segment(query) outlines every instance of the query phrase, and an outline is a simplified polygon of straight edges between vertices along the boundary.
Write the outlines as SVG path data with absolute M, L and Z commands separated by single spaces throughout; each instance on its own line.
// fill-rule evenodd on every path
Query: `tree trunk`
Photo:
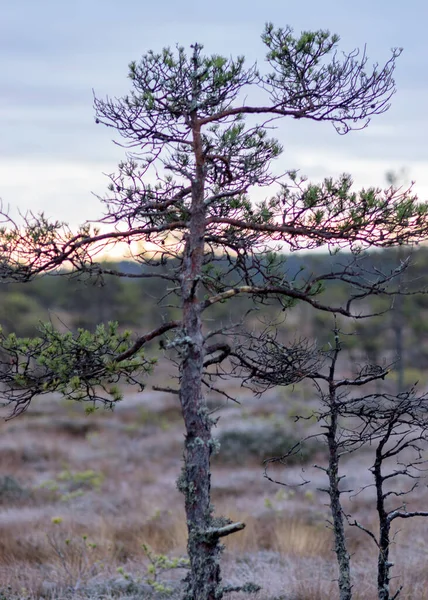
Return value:
M 331 420 L 327 436 L 329 448 L 329 466 L 327 472 L 329 479 L 329 487 L 330 505 L 332 516 L 335 541 L 335 551 L 337 558 L 339 569 L 338 583 L 340 600 L 351 600 L 352 596 L 352 590 L 350 570 L 350 558 L 347 550 L 342 508 L 340 500 L 340 494 L 339 485 L 340 479 L 338 474 L 339 460 L 337 442 L 336 438 L 337 432 L 337 415 L 334 405 L 335 390 L 330 391 L 330 397 L 333 401 L 331 408 Z
M 181 283 L 183 319 L 182 338 L 177 341 L 182 353 L 180 393 L 180 399 L 186 431 L 183 471 L 177 486 L 185 494 L 185 506 L 188 529 L 188 551 L 191 569 L 189 574 L 186 600 L 219 600 L 222 595 L 219 557 L 222 548 L 218 536 L 213 535 L 212 508 L 210 500 L 210 459 L 213 446 L 211 433 L 212 423 L 208 413 L 202 389 L 202 383 L 204 355 L 204 342 L 201 318 L 201 307 L 197 295 L 197 290 L 201 276 L 203 262 L 205 227 L 204 184 L 203 155 L 199 128 L 195 120 L 193 131 L 196 163 L 195 178 L 192 182 L 192 202 L 189 229 L 184 252 Z
M 379 600 L 390 600 L 390 589 L 389 585 L 390 581 L 390 572 L 391 564 L 389 561 L 390 535 L 390 524 L 386 518 L 385 522 L 381 524 L 380 529 L 379 544 L 378 567 L 378 594 Z
M 390 570 L 392 565 L 389 561 L 390 539 L 390 522 L 385 507 L 385 495 L 383 489 L 382 462 L 382 452 L 384 444 L 380 444 L 376 453 L 376 458 L 373 469 L 375 481 L 377 500 L 377 509 L 379 521 L 379 540 L 378 569 L 378 596 L 379 600 L 390 600 Z
M 221 547 L 217 537 L 209 538 L 207 534 L 212 525 L 212 507 L 210 501 L 210 457 L 212 448 L 211 423 L 206 408 L 201 387 L 201 376 L 203 361 L 203 343 L 199 317 L 196 307 L 194 311 L 189 311 L 183 334 L 192 340 L 187 347 L 187 354 L 182 363 L 180 398 L 186 428 L 186 432 L 183 473 L 178 485 L 185 495 L 185 505 L 188 528 L 188 551 L 191 568 L 188 581 L 186 600 L 216 600 L 221 598 L 221 583 L 219 561 Z
M 392 313 L 393 325 L 393 329 L 395 336 L 395 341 L 396 361 L 395 368 L 397 375 L 397 382 L 396 393 L 399 394 L 403 392 L 405 387 L 404 380 L 404 375 L 403 336 L 405 323 L 403 301 L 403 296 L 398 295 L 395 299 L 394 309 Z M 401 281 L 399 283 L 400 286 Z

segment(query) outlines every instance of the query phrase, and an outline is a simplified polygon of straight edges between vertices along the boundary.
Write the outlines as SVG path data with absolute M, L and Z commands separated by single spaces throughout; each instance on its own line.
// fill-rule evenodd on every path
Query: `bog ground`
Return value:
M 102 409 L 87 417 L 83 407 L 51 397 L 36 401 L 25 415 L 1 424 L 0 449 L 0 573 L 2 600 L 50 598 L 131 599 L 180 597 L 180 579 L 186 575 L 186 568 L 173 568 L 158 555 L 167 555 L 169 560 L 186 556 L 186 527 L 182 497 L 175 486 L 182 464 L 183 427 L 176 398 L 148 390 L 137 396 L 131 391 L 113 413 Z M 220 406 L 217 433 L 223 447 L 214 461 L 212 485 L 216 513 L 246 522 L 246 529 L 228 540 L 224 561 L 224 578 L 232 587 L 248 580 L 263 588 L 255 594 L 231 593 L 229 598 L 268 600 L 333 600 L 337 598 L 335 558 L 328 523 L 327 496 L 317 489 L 325 483 L 323 474 L 310 466 L 325 462 L 325 451 L 320 441 L 308 448 L 304 459 L 274 473 L 280 478 L 297 485 L 303 475 L 312 482 L 302 487 L 281 487 L 264 480 L 261 460 L 315 427 L 311 419 L 296 424 L 293 418 L 303 403 L 309 417 L 312 404 L 309 387 L 270 392 L 260 400 L 230 384 L 229 389 L 241 400 L 241 406 L 213 398 Z M 428 599 L 427 548 L 428 523 L 415 519 L 402 523 L 393 548 L 397 584 L 404 584 L 403 600 Z M 376 548 L 365 534 L 351 527 L 349 531 L 354 559 L 355 597 L 359 600 L 376 599 Z M 356 490 L 369 482 L 370 452 L 348 459 L 346 485 Z M 374 523 L 373 498 L 370 488 L 347 500 L 346 509 L 365 524 Z M 428 500 L 426 485 L 422 485 L 411 508 L 422 508 Z

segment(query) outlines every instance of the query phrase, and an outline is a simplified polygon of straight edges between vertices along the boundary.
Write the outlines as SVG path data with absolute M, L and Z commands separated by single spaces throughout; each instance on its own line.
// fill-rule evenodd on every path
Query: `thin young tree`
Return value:
M 352 316 L 354 302 L 372 293 L 384 293 L 391 282 L 391 273 L 363 273 L 359 268 L 358 254 L 364 246 L 382 247 L 419 240 L 427 235 L 428 209 L 409 191 L 371 189 L 353 192 L 350 175 L 310 185 L 293 170 L 280 177 L 272 174 L 271 163 L 281 155 L 281 146 L 268 136 L 272 126 L 285 117 L 331 122 L 340 134 L 366 126 L 371 118 L 386 111 L 395 89 L 393 74 L 400 50 L 394 50 L 385 65 L 369 67 L 367 55 L 356 50 L 340 57 L 337 51 L 338 37 L 326 31 L 305 32 L 294 38 L 291 28 L 277 29 L 268 23 L 261 39 L 267 47 L 267 69 L 246 65 L 243 57 L 203 56 L 201 44 L 193 44 L 188 55 L 183 47 L 148 53 L 130 66 L 131 94 L 119 99 L 95 99 L 96 121 L 118 132 L 128 152 L 117 173 L 110 176 L 109 193 L 102 201 L 106 210 L 97 228 L 87 223 L 75 234 L 64 223 L 48 221 L 43 215 L 28 215 L 25 224 L 13 223 L 5 213 L 0 238 L 2 280 L 27 281 L 38 275 L 61 271 L 97 278 L 105 274 L 127 276 L 114 268 L 105 269 L 95 256 L 115 244 L 126 244 L 141 267 L 140 278 L 163 278 L 180 306 L 180 319 L 163 323 L 135 340 L 118 332 L 116 327 L 63 336 L 49 327 L 43 327 L 36 341 L 3 336 L 1 345 L 11 359 L 5 363 L 2 380 L 9 385 L 1 394 L 19 412 L 26 409 L 35 395 L 57 391 L 77 399 L 115 401 L 121 396 L 116 384 L 123 376 L 143 386 L 138 376 L 152 368 L 142 353 L 149 342 L 167 335 L 164 346 L 178 356 L 179 386 L 171 391 L 178 394 L 186 430 L 183 471 L 178 484 L 184 494 L 188 528 L 188 549 L 191 566 L 186 599 L 211 600 L 222 598 L 219 560 L 222 537 L 240 530 L 244 524 L 215 518 L 210 500 L 210 458 L 216 447 L 204 390 L 210 365 L 221 363 L 231 351 L 228 342 L 221 339 L 221 330 L 212 330 L 203 322 L 212 305 L 243 294 L 257 299 L 276 298 L 284 308 L 299 300 L 317 309 Z M 352 261 L 322 275 L 290 280 L 273 251 L 278 244 L 292 250 L 346 246 L 356 253 Z M 350 296 L 343 305 L 322 301 L 323 281 L 339 279 L 349 285 Z M 257 188 L 265 189 L 266 199 L 256 205 L 249 196 Z M 251 102 L 254 90 L 256 98 L 265 97 L 262 103 Z M 102 395 L 97 384 L 107 379 Z
M 345 490 L 340 490 L 339 481 L 347 475 L 332 480 L 332 466 L 338 466 L 340 458 L 347 454 L 370 449 L 374 455 L 370 471 L 373 477 L 373 483 L 354 491 L 355 494 L 372 487 L 375 491 L 374 504 L 378 519 L 378 532 L 376 533 L 347 514 L 346 519 L 349 523 L 367 533 L 378 549 L 377 573 L 377 588 L 379 600 L 396 600 L 402 591 L 402 585 L 393 593 L 390 588 L 392 562 L 390 556 L 392 542 L 391 527 L 394 520 L 428 516 L 428 511 L 409 510 L 407 504 L 413 500 L 412 493 L 426 477 L 427 461 L 425 454 L 428 440 L 428 397 L 424 394 L 417 394 L 415 388 L 390 394 L 386 391 L 350 396 L 348 391 L 339 395 L 337 390 L 363 386 L 384 379 L 389 369 L 377 365 L 365 366 L 354 379 L 335 379 L 334 370 L 341 344 L 336 336 L 336 347 L 331 360 L 329 377 L 325 379 L 329 385 L 327 409 L 322 416 L 327 435 L 329 450 L 329 467 L 325 470 L 329 477 L 329 491 L 334 524 L 339 513 L 343 524 L 344 512 L 340 502 L 340 496 Z M 338 555 L 340 572 L 344 571 L 339 558 L 346 556 L 346 544 Z M 345 541 L 344 534 L 339 535 L 334 527 L 336 543 L 339 538 Z M 332 502 L 332 491 L 337 498 L 337 503 Z
M 427 465 L 426 451 L 428 440 L 428 396 L 419 394 L 413 388 L 395 395 L 389 394 L 379 394 L 350 403 L 343 408 L 343 415 L 349 420 L 358 420 L 361 424 L 357 431 L 350 426 L 346 432 L 350 443 L 374 448 L 374 459 L 370 470 L 372 474 L 376 498 L 376 509 L 378 520 L 378 533 L 349 517 L 350 524 L 367 533 L 376 545 L 378 552 L 377 585 L 379 600 L 396 600 L 403 589 L 401 585 L 394 593 L 390 589 L 392 563 L 390 559 L 391 546 L 395 537 L 391 535 L 391 526 L 395 520 L 419 517 L 428 517 L 428 511 L 409 510 L 408 505 L 412 500 L 412 493 L 426 479 Z
M 302 439 L 280 456 L 265 460 L 264 476 L 270 481 L 282 485 L 288 485 L 287 481 L 271 475 L 270 467 L 277 464 L 288 466 L 290 459 L 299 454 L 305 444 L 314 439 L 320 439 L 325 442 L 327 453 L 327 466 L 317 465 L 327 476 L 328 485 L 320 490 L 328 494 L 335 551 L 338 567 L 338 584 L 340 600 L 351 600 L 352 596 L 351 564 L 346 535 L 346 516 L 342 506 L 341 496 L 344 492 L 341 483 L 346 475 L 340 472 L 340 461 L 343 456 L 360 448 L 361 444 L 345 435 L 340 420 L 344 406 L 349 400 L 350 389 L 361 387 L 386 376 L 386 370 L 363 368 L 351 378 L 340 377 L 338 371 L 338 359 L 342 349 L 337 325 L 334 331 L 334 342 L 328 350 L 323 350 L 305 340 L 298 340 L 292 344 L 284 344 L 280 342 L 275 331 L 266 329 L 263 335 L 246 334 L 238 349 L 233 352 L 234 369 L 253 390 L 262 393 L 271 387 L 278 385 L 284 386 L 293 385 L 304 380 L 309 380 L 314 384 L 319 402 L 311 416 L 316 418 L 318 430 Z M 304 476 L 298 486 L 308 484 L 309 480 Z M 297 419 L 306 418 L 297 415 Z

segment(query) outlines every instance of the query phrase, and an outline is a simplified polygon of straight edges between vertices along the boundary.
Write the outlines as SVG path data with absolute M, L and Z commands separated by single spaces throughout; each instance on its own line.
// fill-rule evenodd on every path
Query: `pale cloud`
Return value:
M 62 3 L 55 0 L 21 0 L 3 5 L 0 27 L 0 72 L 2 84 L 0 100 L 0 197 L 16 212 L 16 208 L 45 211 L 49 216 L 69 221 L 73 224 L 99 216 L 102 208 L 91 192 L 103 194 L 107 182 L 101 172 L 112 172 L 125 153 L 110 142 L 114 132 L 94 124 L 92 88 L 99 96 L 124 94 L 128 91 L 127 64 L 151 48 L 159 50 L 162 46 L 203 42 L 208 53 L 245 54 L 250 61 L 264 61 L 264 48 L 259 38 L 264 22 L 270 20 L 279 25 L 292 24 L 296 30 L 327 28 L 342 35 L 341 49 L 348 50 L 367 44 L 370 63 L 387 60 L 392 46 L 404 46 L 405 50 L 398 63 L 396 78 L 398 90 L 389 112 L 375 119 L 367 130 L 340 138 L 329 125 L 297 121 L 286 122 L 276 133 L 284 147 L 284 154 L 275 166 L 275 171 L 297 168 L 316 180 L 346 171 L 351 173 L 357 186 L 384 185 L 385 171 L 407 167 L 421 197 L 428 198 L 427 154 L 428 120 L 426 113 L 428 87 L 426 22 L 428 18 L 428 5 L 420 0 L 412 2 L 412 11 L 397 0 L 386 3 L 360 0 L 357 7 L 331 0 L 308 0 L 304 5 L 276 0 L 257 2 L 217 0 L 216 6 L 195 0 L 163 0 L 162 4 L 137 0 L 123 0 L 119 6 L 116 0 L 76 0 L 72 3 Z
M 9 208 L 9 213 L 14 219 L 18 219 L 18 208 L 23 212 L 27 209 L 37 213 L 42 211 L 50 218 L 68 222 L 76 225 L 90 219 L 95 219 L 101 216 L 102 206 L 99 201 L 90 191 L 102 195 L 106 188 L 107 179 L 102 173 L 103 165 L 95 163 L 88 165 L 78 162 L 63 162 L 52 160 L 48 162 L 41 160 L 35 160 L 24 162 L 16 160 L 0 162 L 1 199 L 4 208 Z
M 386 180 L 386 173 L 391 170 L 398 174 L 404 169 L 404 181 L 398 183 L 409 187 L 412 181 L 416 182 L 412 190 L 422 199 L 428 198 L 428 163 L 421 161 L 413 161 L 410 166 L 404 165 L 400 160 L 392 161 L 388 159 L 377 159 L 377 160 L 347 157 L 337 152 L 324 152 L 321 160 L 318 153 L 307 152 L 296 155 L 296 161 L 300 166 L 302 174 L 306 174 L 311 180 L 318 181 L 326 177 L 338 177 L 343 173 L 350 173 L 356 189 L 364 187 L 374 187 L 384 189 L 389 186 Z

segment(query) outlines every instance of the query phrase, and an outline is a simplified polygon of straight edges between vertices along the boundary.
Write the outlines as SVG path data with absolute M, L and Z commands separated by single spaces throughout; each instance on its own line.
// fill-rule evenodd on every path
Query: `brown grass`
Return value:
M 233 511 L 224 511 L 233 520 L 243 520 L 246 524 L 246 528 L 240 533 L 225 539 L 226 548 L 232 553 L 255 552 L 262 550 L 270 550 L 282 555 L 287 555 L 305 557 L 316 556 L 332 546 L 332 537 L 330 532 L 323 523 L 313 524 L 308 521 L 303 520 L 303 516 L 299 518 L 288 517 L 283 512 L 277 513 L 270 511 L 257 517 L 249 515 L 238 514 Z

